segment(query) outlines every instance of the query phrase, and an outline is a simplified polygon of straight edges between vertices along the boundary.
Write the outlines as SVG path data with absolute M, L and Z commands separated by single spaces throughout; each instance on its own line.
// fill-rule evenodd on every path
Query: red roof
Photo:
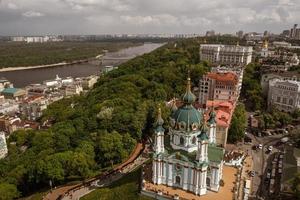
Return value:
M 211 112 L 212 107 L 216 108 L 215 109 L 217 124 L 217 125 L 225 127 L 229 127 L 230 125 L 232 116 L 234 111 L 235 105 L 233 102 L 229 101 L 214 100 L 214 101 L 209 100 L 206 105 L 208 109 L 207 110 L 207 115 L 210 111 Z
M 230 82 L 234 84 L 237 84 L 238 82 L 238 78 L 236 74 L 231 72 L 221 73 L 220 73 L 211 72 L 206 75 L 208 78 L 216 80 L 222 82 Z

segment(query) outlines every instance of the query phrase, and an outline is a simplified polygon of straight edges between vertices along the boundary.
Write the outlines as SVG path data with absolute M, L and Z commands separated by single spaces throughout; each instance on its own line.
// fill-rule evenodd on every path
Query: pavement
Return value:
M 268 160 L 270 160 L 270 156 L 274 153 L 279 151 L 275 148 L 273 148 L 273 152 L 269 154 L 266 153 L 266 149 L 270 146 L 274 146 L 275 143 L 281 140 L 281 138 L 285 137 L 287 137 L 281 134 L 270 136 L 261 137 L 257 137 L 249 133 L 246 135 L 253 140 L 251 145 L 247 145 L 243 144 L 241 145 L 241 149 L 248 151 L 249 155 L 252 156 L 253 160 L 253 171 L 255 172 L 255 176 L 252 179 L 251 191 L 250 196 L 251 197 L 258 199 L 262 197 L 264 198 L 265 195 L 263 195 L 267 189 L 263 187 L 264 185 L 264 181 L 266 174 L 266 169 L 268 165 Z M 261 149 L 253 150 L 252 147 L 258 145 L 258 144 L 262 144 L 263 148 Z
M 224 180 L 224 186 L 219 188 L 219 192 L 214 192 L 207 190 L 207 194 L 206 194 L 202 196 L 198 196 L 190 192 L 183 190 L 179 188 L 166 186 L 161 184 L 157 185 L 152 183 L 151 179 L 152 175 L 151 168 L 151 164 L 147 166 L 146 166 L 148 174 L 142 178 L 144 178 L 144 189 L 145 191 L 149 191 L 157 193 L 160 191 L 162 195 L 169 197 L 171 199 L 173 199 L 176 194 L 180 197 L 180 200 L 232 200 L 234 196 L 233 189 L 235 185 L 237 169 L 234 167 L 228 166 L 224 166 L 223 169 L 223 175 L 222 179 Z

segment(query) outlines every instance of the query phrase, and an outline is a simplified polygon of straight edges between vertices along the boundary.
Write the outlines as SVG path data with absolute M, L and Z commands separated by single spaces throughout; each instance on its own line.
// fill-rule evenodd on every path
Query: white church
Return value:
M 212 110 L 207 121 L 203 113 L 205 113 L 194 108 L 193 104 L 196 98 L 194 94 L 191 91 L 191 83 L 190 78 L 188 78 L 186 91 L 182 98 L 184 104 L 178 108 L 174 105 L 172 109 L 172 114 L 170 118 L 171 127 L 169 127 L 168 135 L 166 135 L 163 126 L 164 121 L 161 116 L 161 110 L 159 109 L 157 122 L 156 122 L 154 131 L 155 133 L 155 139 L 153 160 L 152 167 L 152 180 L 154 184 L 161 184 L 172 187 L 176 187 L 186 191 L 190 191 L 196 195 L 205 195 L 208 190 L 218 192 L 220 185 L 220 181 L 222 178 L 223 158 L 225 150 L 222 148 L 216 146 L 216 113 Z

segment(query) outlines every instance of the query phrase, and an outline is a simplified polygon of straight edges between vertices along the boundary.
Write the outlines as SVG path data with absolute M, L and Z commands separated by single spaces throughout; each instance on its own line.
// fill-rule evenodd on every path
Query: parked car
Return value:
M 250 171 L 250 174 L 248 174 L 252 177 L 256 176 L 255 175 L 255 171 Z
M 263 147 L 263 145 L 262 144 L 258 144 L 257 148 L 260 149 L 264 148 Z

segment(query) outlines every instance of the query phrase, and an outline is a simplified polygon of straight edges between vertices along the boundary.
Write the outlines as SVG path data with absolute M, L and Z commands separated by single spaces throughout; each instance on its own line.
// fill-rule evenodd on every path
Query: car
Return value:
M 255 175 L 255 171 L 250 171 L 249 175 L 252 177 L 256 176 Z
M 263 145 L 262 144 L 258 144 L 257 147 L 258 149 L 262 149 L 263 147 Z

